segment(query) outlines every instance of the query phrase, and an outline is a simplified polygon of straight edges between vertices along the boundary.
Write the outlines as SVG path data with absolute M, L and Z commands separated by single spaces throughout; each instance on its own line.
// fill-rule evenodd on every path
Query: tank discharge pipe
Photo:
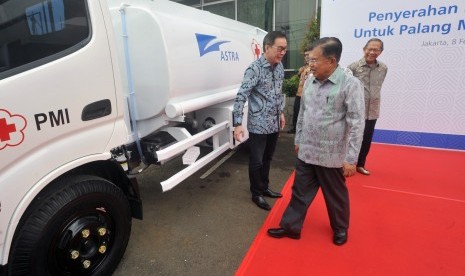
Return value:
M 130 117 L 133 128 L 133 131 L 135 136 L 135 140 L 138 152 L 141 159 L 144 164 L 147 164 L 141 148 L 140 140 L 138 130 L 136 119 L 135 91 L 132 74 L 132 70 L 130 60 L 128 41 L 127 26 L 126 19 L 125 8 L 131 6 L 128 4 L 122 3 L 119 10 L 121 14 L 122 26 L 122 33 L 124 49 L 124 53 L 126 69 L 127 77 L 128 81 L 129 95 Z
M 186 113 L 193 111 L 199 110 L 199 109 L 217 104 L 234 99 L 237 95 L 238 87 L 232 89 L 202 96 L 178 102 L 168 102 L 165 108 L 166 115 L 170 118 L 175 118 L 179 116 L 182 116 Z

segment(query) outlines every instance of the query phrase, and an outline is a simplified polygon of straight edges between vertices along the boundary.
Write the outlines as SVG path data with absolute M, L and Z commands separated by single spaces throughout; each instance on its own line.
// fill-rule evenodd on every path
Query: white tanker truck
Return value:
M 190 157 L 189 165 L 161 184 L 164 191 L 169 190 L 227 150 L 236 146 L 232 133 L 232 103 L 241 82 L 245 68 L 261 54 L 261 43 L 266 33 L 258 28 L 168 1 L 156 0 L 4 0 L 0 2 L 0 275 L 110 275 L 123 255 L 130 235 L 132 217 L 142 219 L 142 208 L 136 176 L 151 164 L 161 164 L 186 152 Z M 197 161 L 198 146 L 210 147 Z

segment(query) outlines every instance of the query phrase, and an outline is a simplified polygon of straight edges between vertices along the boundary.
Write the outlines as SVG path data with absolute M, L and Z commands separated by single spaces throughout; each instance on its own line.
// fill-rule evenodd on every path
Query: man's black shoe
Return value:
M 269 204 L 267 203 L 263 197 L 264 196 L 253 196 L 252 199 L 253 202 L 259 207 L 265 210 L 271 210 L 271 208 Z
M 271 198 L 281 198 L 282 196 L 282 194 L 277 192 L 275 192 L 269 189 L 268 189 L 263 192 L 263 195 Z
M 287 237 L 293 239 L 300 239 L 300 233 L 293 233 L 289 232 L 282 228 L 269 228 L 267 232 L 269 236 L 276 238 L 280 238 Z
M 347 231 L 336 231 L 334 234 L 333 238 L 333 242 L 334 244 L 339 246 L 345 244 L 347 242 L 348 236 Z

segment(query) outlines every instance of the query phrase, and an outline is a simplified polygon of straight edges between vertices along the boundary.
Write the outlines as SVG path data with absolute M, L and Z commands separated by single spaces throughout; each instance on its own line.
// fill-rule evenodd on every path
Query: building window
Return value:
M 209 5 L 205 5 L 203 6 L 203 10 L 232 19 L 236 20 L 235 11 L 235 3 L 236 2 L 232 1 L 231 2 L 227 2 L 217 3 Z M 208 1 L 204 0 L 205 4 Z
M 240 21 L 260 28 L 266 31 L 270 31 L 273 30 L 273 0 L 238 0 L 237 4 L 238 6 L 238 21 Z
M 64 12 L 64 8 L 63 1 L 53 0 L 49 2 L 41 2 L 26 8 L 25 12 L 29 27 L 29 31 L 31 35 L 42 35 L 47 34 L 53 32 L 60 31 L 65 28 Z
M 181 4 L 187 5 L 190 6 L 200 6 L 201 4 L 201 0 L 173 0 L 171 1 L 177 2 Z
M 311 18 L 314 18 L 315 14 L 315 1 L 303 0 L 275 0 L 276 5 L 275 12 L 275 30 L 281 31 L 286 34 L 288 42 L 288 51 L 282 62 L 285 68 L 291 71 L 297 71 L 304 63 L 303 55 L 300 51 L 300 47 L 303 40 L 308 29 L 307 28 Z

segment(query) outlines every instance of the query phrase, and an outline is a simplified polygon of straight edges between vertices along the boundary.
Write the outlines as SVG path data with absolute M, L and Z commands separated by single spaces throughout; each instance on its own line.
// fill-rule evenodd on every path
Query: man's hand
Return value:
M 237 141 L 242 142 L 242 138 L 244 137 L 244 127 L 241 125 L 234 127 L 234 137 Z
M 351 164 L 344 162 L 343 167 L 343 173 L 345 177 L 349 177 L 354 175 L 356 171 L 356 165 L 352 164 Z
M 280 116 L 280 124 L 281 130 L 283 130 L 285 126 L 285 117 L 283 113 L 281 113 Z
M 299 145 L 295 145 L 295 151 L 297 155 L 299 150 Z

